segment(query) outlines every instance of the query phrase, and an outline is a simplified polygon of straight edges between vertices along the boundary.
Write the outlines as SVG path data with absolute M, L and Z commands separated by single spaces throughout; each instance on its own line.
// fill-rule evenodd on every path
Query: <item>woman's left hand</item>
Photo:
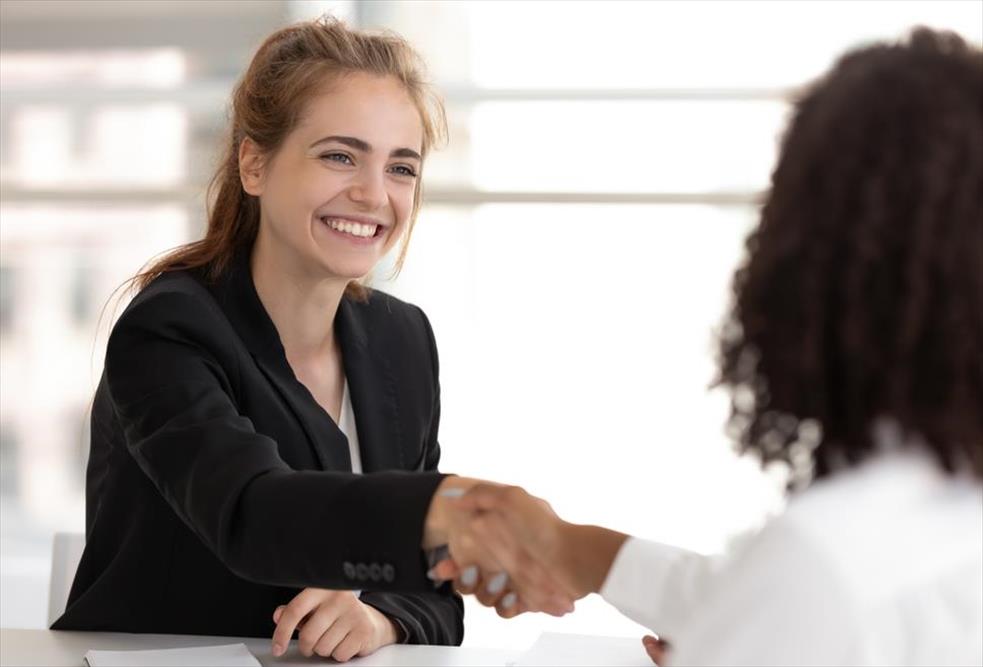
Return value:
M 306 588 L 287 605 L 277 607 L 272 617 L 277 625 L 273 637 L 273 655 L 278 657 L 284 654 L 295 629 L 299 631 L 299 647 L 302 654 L 309 657 L 315 654 L 344 662 L 356 656 L 367 656 L 383 646 L 395 643 L 397 639 L 396 630 L 391 620 L 373 607 L 360 601 L 353 592 L 312 588 Z

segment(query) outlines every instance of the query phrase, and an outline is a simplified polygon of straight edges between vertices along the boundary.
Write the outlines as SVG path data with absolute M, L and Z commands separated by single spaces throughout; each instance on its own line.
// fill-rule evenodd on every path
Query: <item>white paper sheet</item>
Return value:
M 203 667 L 261 667 L 260 663 L 249 651 L 244 643 L 227 645 L 151 650 L 89 650 L 85 656 L 86 664 L 92 667 L 176 667 L 192 665 Z
M 608 637 L 557 633 L 543 633 L 530 649 L 521 655 L 514 664 L 516 667 L 537 666 L 557 666 L 574 667 L 603 665 L 607 667 L 654 667 L 641 642 L 641 638 Z

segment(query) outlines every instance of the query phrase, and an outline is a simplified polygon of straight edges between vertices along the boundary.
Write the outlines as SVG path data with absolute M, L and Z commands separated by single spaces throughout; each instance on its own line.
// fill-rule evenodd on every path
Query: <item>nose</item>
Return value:
M 384 178 L 384 174 L 367 169 L 359 172 L 349 188 L 348 195 L 351 201 L 367 211 L 376 210 L 384 206 L 388 199 Z

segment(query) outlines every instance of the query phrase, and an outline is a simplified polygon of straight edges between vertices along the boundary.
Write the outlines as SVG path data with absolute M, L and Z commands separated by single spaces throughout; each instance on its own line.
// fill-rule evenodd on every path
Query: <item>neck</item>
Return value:
M 347 280 L 313 275 L 297 262 L 277 252 L 260 234 L 256 240 L 250 260 L 253 281 L 259 298 L 274 324 L 289 360 L 304 361 L 317 359 L 335 352 L 334 322 L 338 307 L 347 285 Z

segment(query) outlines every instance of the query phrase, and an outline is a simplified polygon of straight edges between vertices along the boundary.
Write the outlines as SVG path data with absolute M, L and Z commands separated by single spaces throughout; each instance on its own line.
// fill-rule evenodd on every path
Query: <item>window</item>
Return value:
M 0 335 L 5 335 L 14 328 L 13 318 L 15 311 L 14 295 L 15 291 L 15 276 L 13 271 L 9 266 L 0 265 Z

